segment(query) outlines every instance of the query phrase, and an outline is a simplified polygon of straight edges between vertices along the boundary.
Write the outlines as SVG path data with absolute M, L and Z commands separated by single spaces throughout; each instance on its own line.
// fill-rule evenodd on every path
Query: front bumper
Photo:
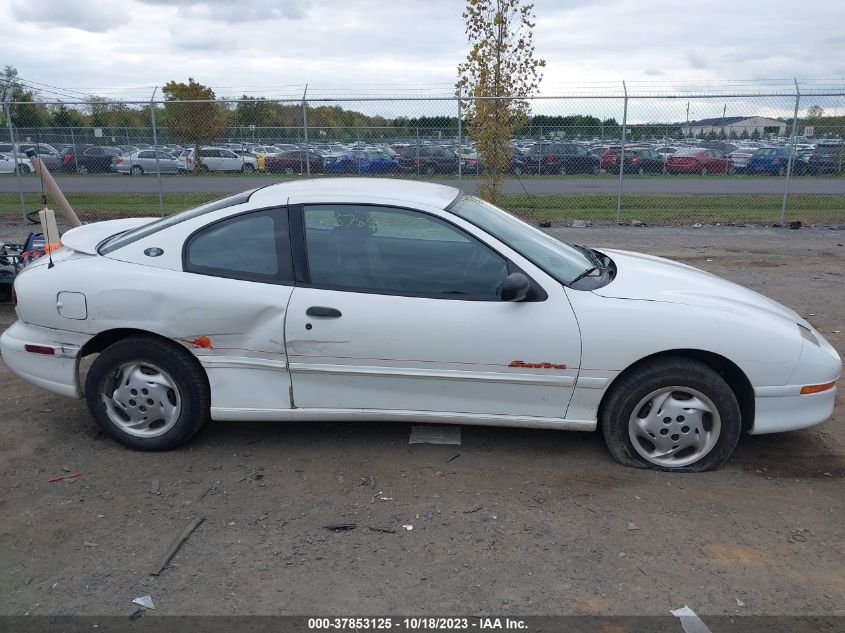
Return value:
M 829 418 L 833 411 L 837 390 L 835 386 L 822 392 L 804 395 L 800 393 L 801 385 L 766 387 L 755 388 L 755 419 L 749 434 L 760 434 L 784 432 L 806 428 L 823 422 Z
M 78 362 L 80 349 L 91 337 L 91 335 L 34 326 L 17 321 L 0 336 L 0 353 L 5 364 L 22 378 L 42 388 L 73 398 L 81 398 L 83 394 L 79 382 Z M 35 353 L 26 350 L 26 345 L 32 345 L 53 348 L 54 354 Z

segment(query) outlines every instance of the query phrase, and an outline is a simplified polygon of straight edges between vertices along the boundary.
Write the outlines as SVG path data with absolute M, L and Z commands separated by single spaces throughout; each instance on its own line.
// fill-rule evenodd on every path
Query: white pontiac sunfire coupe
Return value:
M 188 441 L 207 420 L 375 420 L 494 425 L 588 431 L 600 427 L 612 456 L 624 465 L 684 471 L 710 470 L 728 459 L 742 432 L 757 434 L 801 429 L 824 421 L 832 412 L 841 362 L 834 348 L 806 321 L 780 303 L 691 267 L 657 257 L 564 244 L 493 206 L 450 187 L 417 182 L 358 179 L 320 179 L 277 184 L 235 195 L 167 218 L 102 221 L 65 232 L 60 250 L 27 266 L 15 281 L 17 321 L 1 336 L 0 347 L 5 364 L 32 383 L 67 396 L 84 397 L 97 424 L 127 447 L 144 450 L 167 450 Z M 97 355 L 81 385 L 80 359 Z

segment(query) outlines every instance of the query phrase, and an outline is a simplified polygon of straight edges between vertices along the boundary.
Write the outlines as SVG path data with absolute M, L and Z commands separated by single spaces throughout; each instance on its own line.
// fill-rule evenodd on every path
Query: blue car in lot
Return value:
M 379 174 L 397 172 L 399 163 L 395 157 L 386 152 L 371 150 L 357 150 L 334 156 L 325 156 L 324 171 L 330 173 L 348 173 Z
M 758 174 L 762 173 L 776 175 L 785 175 L 789 160 L 789 148 L 781 147 L 771 147 L 769 148 L 762 148 L 755 152 L 747 164 L 745 169 L 746 173 L 753 174 Z M 799 173 L 804 162 L 796 160 L 793 164 L 793 173 Z

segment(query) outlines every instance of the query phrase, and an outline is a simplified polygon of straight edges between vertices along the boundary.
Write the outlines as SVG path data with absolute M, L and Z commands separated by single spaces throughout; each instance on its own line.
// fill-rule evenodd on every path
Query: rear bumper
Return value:
M 82 393 L 79 382 L 78 362 L 80 349 L 91 337 L 90 335 L 39 327 L 17 321 L 0 336 L 0 353 L 5 364 L 22 378 L 42 388 L 73 398 L 82 398 Z M 28 344 L 53 348 L 55 353 L 51 355 L 25 351 Z
M 833 411 L 837 386 L 819 393 L 800 395 L 801 385 L 775 387 L 755 387 L 755 419 L 749 434 L 761 434 L 782 432 L 802 429 L 822 423 L 830 417 Z

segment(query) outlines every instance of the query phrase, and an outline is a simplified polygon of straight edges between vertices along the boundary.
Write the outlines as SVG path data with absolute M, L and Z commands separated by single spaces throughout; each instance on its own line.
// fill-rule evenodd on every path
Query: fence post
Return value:
M 800 96 L 800 89 L 796 78 L 794 79 L 796 94 L 793 122 L 791 136 L 791 145 L 788 159 L 780 217 L 780 224 L 784 226 L 788 194 L 791 174 L 794 161 L 797 128 L 797 124 Z
M 77 149 L 75 141 L 74 128 L 72 124 L 70 127 L 71 144 L 73 148 L 73 163 L 72 168 L 74 174 L 78 171 L 78 166 Z
M 157 140 L 157 132 L 154 100 L 157 89 L 156 85 L 152 94 L 150 101 L 150 110 L 153 138 L 154 152 L 156 167 L 156 175 L 158 183 L 159 204 L 160 208 L 160 214 L 164 217 L 163 186 L 158 153 Z M 130 173 L 132 168 L 130 163 Z
M 619 174 L 616 207 L 616 217 L 617 225 L 620 221 L 621 217 L 622 191 L 624 167 L 624 153 L 627 130 L 627 120 L 628 98 L 626 85 L 623 79 L 624 100 L 623 113 L 622 135 L 619 158 Z
M 462 110 L 461 98 L 462 94 L 462 88 L 459 88 L 457 95 L 457 111 L 458 149 L 457 153 L 458 171 L 458 180 L 459 190 L 462 190 L 462 160 L 460 152 L 462 143 L 462 126 L 461 122 Z
M 11 117 L 10 102 L 12 95 L 12 88 L 8 87 L 4 96 L 4 106 L 5 116 L 9 132 L 10 142 L 12 145 L 12 154 L 14 162 L 15 175 L 19 196 L 20 206 L 23 219 L 26 219 L 26 209 L 23 189 L 21 181 L 17 147 Z
M 310 163 L 309 146 L 308 133 L 307 110 L 307 103 L 306 99 L 308 84 L 306 84 L 302 99 L 303 119 L 304 138 L 305 146 L 304 157 L 305 155 L 305 165 L 307 177 L 310 177 Z

